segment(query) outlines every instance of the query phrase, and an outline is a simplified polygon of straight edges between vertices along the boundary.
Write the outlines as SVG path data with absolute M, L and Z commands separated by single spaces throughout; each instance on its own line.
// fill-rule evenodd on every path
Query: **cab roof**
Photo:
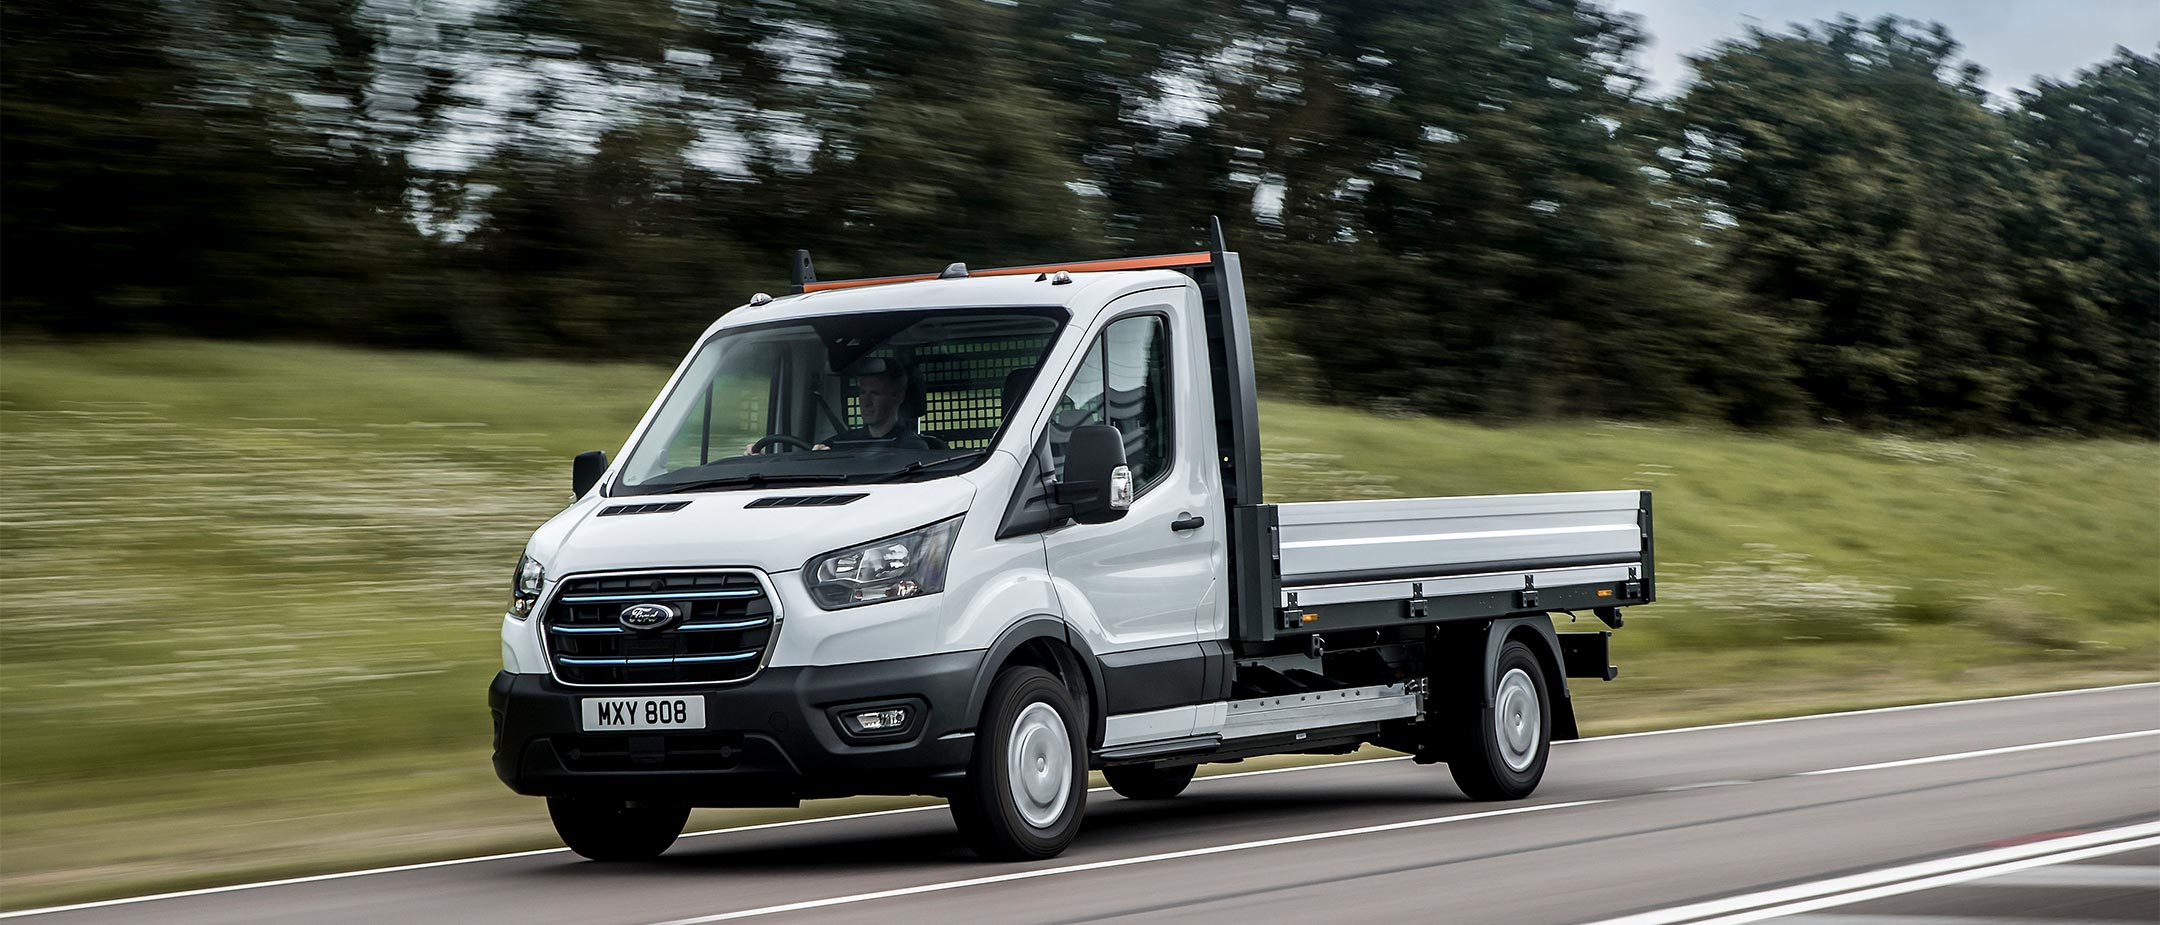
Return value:
M 763 304 L 746 304 L 726 314 L 713 329 L 839 314 L 895 310 L 1008 306 L 1056 306 L 1079 318 L 1118 297 L 1132 292 L 1193 284 L 1191 278 L 1172 269 L 1148 269 L 1072 273 L 1061 283 L 1055 274 L 970 276 L 961 278 L 914 280 L 826 289 L 776 298 Z

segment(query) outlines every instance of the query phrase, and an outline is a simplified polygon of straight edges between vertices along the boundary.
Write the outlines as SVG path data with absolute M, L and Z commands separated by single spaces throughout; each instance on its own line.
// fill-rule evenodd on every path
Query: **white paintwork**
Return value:
M 1198 289 L 1188 286 L 1138 293 L 1111 303 L 1079 342 L 1091 344 L 1108 324 L 1133 312 L 1162 311 L 1170 314 L 1170 371 L 1175 432 L 1171 470 L 1140 494 L 1122 519 L 1106 524 L 1068 524 L 1043 533 L 1049 568 L 1066 620 L 1097 655 L 1197 641 L 1213 619 L 1214 587 L 1228 567 L 1222 532 L 1212 416 L 1202 413 L 1212 405 L 1207 393 L 1205 344 L 1198 331 Z M 1043 396 L 1047 401 L 1063 394 L 1081 362 L 1077 350 Z M 1172 531 L 1170 524 L 1188 514 L 1203 515 L 1204 526 L 1184 532 Z M 1190 426 L 1196 417 L 1209 426 Z
M 519 620 L 505 613 L 501 629 L 503 670 L 510 673 L 546 674 L 548 670 L 535 619 Z M 543 589 L 543 594 L 552 594 L 552 586 Z

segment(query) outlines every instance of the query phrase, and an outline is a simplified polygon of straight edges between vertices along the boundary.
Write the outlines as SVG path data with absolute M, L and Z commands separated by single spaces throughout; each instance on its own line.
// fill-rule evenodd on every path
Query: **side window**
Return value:
M 1157 481 L 1170 469 L 1173 428 L 1168 360 L 1168 332 L 1161 316 L 1141 315 L 1111 323 L 1093 345 L 1060 398 L 1046 435 L 1057 478 L 1063 478 L 1064 446 L 1074 428 L 1088 424 L 1108 424 L 1118 427 L 1124 438 L 1128 463 L 1142 492 Z

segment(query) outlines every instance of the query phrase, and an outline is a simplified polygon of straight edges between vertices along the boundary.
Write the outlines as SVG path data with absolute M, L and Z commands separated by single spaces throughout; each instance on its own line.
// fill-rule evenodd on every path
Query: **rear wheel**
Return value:
M 1546 766 L 1551 739 L 1549 687 L 1542 668 L 1530 648 L 1518 640 L 1504 644 L 1493 671 L 1494 683 L 1489 708 L 1462 711 L 1456 722 L 1448 762 L 1453 779 L 1465 794 L 1476 800 L 1514 800 L 1530 796 L 1541 780 Z
M 1172 798 L 1181 793 L 1194 778 L 1198 765 L 1188 764 L 1165 768 L 1160 768 L 1144 765 L 1112 767 L 1103 770 L 1106 781 L 1114 791 L 1125 798 L 1139 800 L 1155 800 Z
M 591 860 L 613 862 L 649 860 L 661 854 L 677 839 L 686 823 L 690 810 L 688 806 L 653 806 L 631 805 L 619 800 L 600 800 L 550 796 L 547 801 L 551 818 L 559 835 L 572 851 Z
M 964 839 L 977 854 L 988 859 L 1031 860 L 1053 857 L 1065 850 L 1077 836 L 1086 798 L 1086 751 L 1079 721 L 1080 714 L 1063 683 L 1050 673 L 1034 667 L 1015 667 L 1000 674 L 993 684 L 985 706 L 967 779 L 950 801 L 952 814 Z

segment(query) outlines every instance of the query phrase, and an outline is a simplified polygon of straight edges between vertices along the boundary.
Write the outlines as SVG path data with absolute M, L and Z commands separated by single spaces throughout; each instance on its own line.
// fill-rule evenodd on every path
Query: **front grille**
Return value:
M 747 571 L 701 571 L 580 576 L 566 579 L 542 618 L 542 627 L 555 676 L 564 683 L 582 685 L 655 685 L 685 683 L 723 683 L 745 680 L 756 673 L 778 629 L 774 607 L 757 575 Z M 673 608 L 678 616 L 658 628 L 630 629 L 618 619 L 624 609 L 644 604 L 659 604 Z

